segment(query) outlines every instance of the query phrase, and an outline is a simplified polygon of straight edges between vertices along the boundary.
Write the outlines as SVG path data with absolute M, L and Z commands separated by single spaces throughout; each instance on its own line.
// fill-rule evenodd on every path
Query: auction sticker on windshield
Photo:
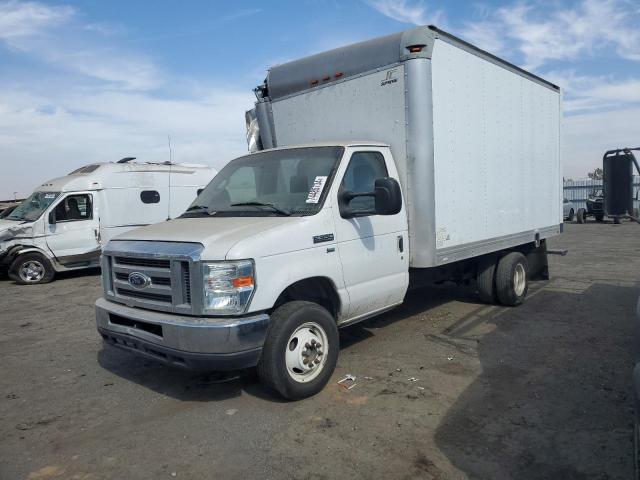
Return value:
M 326 176 L 316 176 L 316 177 L 310 190 L 307 198 L 305 203 L 318 203 L 322 193 L 325 184 L 328 177 Z

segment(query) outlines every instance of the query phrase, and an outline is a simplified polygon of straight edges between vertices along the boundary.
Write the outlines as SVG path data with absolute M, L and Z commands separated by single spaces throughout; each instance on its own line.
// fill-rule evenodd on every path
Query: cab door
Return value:
M 404 203 L 399 213 L 393 215 L 377 215 L 373 213 L 359 215 L 353 218 L 342 218 L 337 197 L 341 189 L 356 192 L 373 192 L 376 178 L 389 177 L 399 180 L 396 168 L 388 149 L 371 147 L 360 150 L 348 149 L 337 175 L 337 188 L 333 189 L 333 209 L 336 228 L 336 238 L 347 292 L 349 296 L 350 306 L 347 320 L 353 320 L 398 304 L 402 302 L 408 286 L 408 229 Z M 375 201 L 373 197 L 354 197 L 348 207 L 365 212 L 375 211 Z
M 46 225 L 46 239 L 47 245 L 60 264 L 67 265 L 91 263 L 99 259 L 101 247 L 99 241 L 99 221 L 97 213 L 96 196 L 92 193 L 87 192 L 77 193 L 73 192 L 62 196 L 56 204 L 52 206 L 45 217 Z

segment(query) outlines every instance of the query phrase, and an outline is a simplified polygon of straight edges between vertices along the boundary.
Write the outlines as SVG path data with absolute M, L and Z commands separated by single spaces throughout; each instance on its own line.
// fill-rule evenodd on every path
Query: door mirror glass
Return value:
M 48 222 L 51 226 L 52 225 L 56 224 L 55 210 L 51 210 L 53 211 L 49 212 L 48 218 Z
M 401 189 L 399 183 L 394 178 L 388 177 L 380 178 L 375 181 L 375 210 L 377 215 L 394 215 L 400 212 L 402 205 Z

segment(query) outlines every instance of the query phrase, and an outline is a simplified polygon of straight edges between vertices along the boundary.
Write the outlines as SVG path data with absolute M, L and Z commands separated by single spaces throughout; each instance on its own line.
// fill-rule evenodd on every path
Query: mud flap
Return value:
M 529 278 L 532 280 L 549 280 L 549 274 L 546 239 L 540 240 L 540 245 L 526 254 L 526 258 L 529 266 Z

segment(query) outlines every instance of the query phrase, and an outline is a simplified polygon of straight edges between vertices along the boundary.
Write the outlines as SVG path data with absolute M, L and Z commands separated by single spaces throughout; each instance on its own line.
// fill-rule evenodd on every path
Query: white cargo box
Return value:
M 409 215 L 411 267 L 420 268 L 436 266 L 546 238 L 560 232 L 562 221 L 562 194 L 560 140 L 561 116 L 561 93 L 558 87 L 434 27 L 419 28 L 330 51 L 271 68 L 264 85 L 257 89 L 256 113 L 263 148 L 320 142 L 366 140 L 388 143 L 397 162 Z

